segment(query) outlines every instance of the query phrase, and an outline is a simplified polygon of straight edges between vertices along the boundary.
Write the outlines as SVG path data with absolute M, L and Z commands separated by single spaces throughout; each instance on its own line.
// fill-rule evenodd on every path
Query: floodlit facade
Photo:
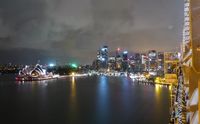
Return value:
M 180 54 L 181 53 L 175 52 L 165 52 L 164 55 L 164 74 L 166 75 L 164 75 L 166 82 L 173 84 L 173 85 L 177 85 L 177 68 L 179 64 Z
M 47 75 L 46 74 L 46 70 L 42 68 L 42 66 L 38 64 L 32 69 L 31 67 L 27 66 L 21 70 L 20 69 L 19 73 L 20 76 L 24 76 L 39 77 Z

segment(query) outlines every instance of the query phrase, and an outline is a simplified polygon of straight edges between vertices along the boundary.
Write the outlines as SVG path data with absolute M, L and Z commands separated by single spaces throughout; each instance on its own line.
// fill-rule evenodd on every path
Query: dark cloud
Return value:
M 40 59 L 41 63 L 48 63 L 48 61 L 54 61 L 51 58 L 52 56 L 47 57 L 48 52 L 43 50 L 36 49 L 24 48 L 15 48 L 11 49 L 1 49 L 0 51 L 1 55 L 0 53 L 0 58 L 4 58 L 5 59 L 1 59 L 0 64 L 4 64 L 10 62 L 8 63 L 22 64 L 20 63 L 27 64 L 33 64 L 37 63 L 38 59 L 39 61 Z
M 183 11 L 183 1 L 165 0 L 88 0 L 14 0 L 0 0 L 0 48 L 10 50 L 15 50 L 21 48 L 28 48 L 24 50 L 33 50 L 38 56 L 31 59 L 46 58 L 52 58 L 62 62 L 69 61 L 79 61 L 85 63 L 91 62 L 91 59 L 95 58 L 96 50 L 102 45 L 107 44 L 111 49 L 115 49 L 117 47 L 123 47 L 126 49 L 133 51 L 144 51 L 149 49 L 166 50 L 174 49 L 174 46 L 178 46 L 181 40 Z M 24 52 L 21 58 L 26 58 L 30 56 L 28 53 Z M 21 53 L 18 50 L 14 52 Z M 12 53 L 7 55 L 12 56 Z M 37 49 L 40 52 L 36 52 Z M 44 54 L 38 54 L 42 52 Z

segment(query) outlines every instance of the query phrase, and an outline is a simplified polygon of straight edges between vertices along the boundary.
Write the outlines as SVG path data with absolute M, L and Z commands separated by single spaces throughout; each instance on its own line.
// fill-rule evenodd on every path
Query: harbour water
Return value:
M 0 79 L 0 123 L 27 124 L 168 124 L 169 120 L 170 94 L 170 89 L 165 86 L 157 86 L 133 82 L 130 78 L 124 77 L 110 77 L 102 76 L 80 77 L 70 77 L 63 79 L 35 82 L 15 82 L 13 76 L 1 76 Z

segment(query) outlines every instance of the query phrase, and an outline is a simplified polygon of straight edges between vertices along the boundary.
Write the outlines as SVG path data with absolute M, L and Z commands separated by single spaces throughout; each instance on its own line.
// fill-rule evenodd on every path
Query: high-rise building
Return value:
M 99 67 L 100 68 L 107 68 L 108 66 L 108 46 L 103 46 L 103 47 L 99 49 L 97 55 L 97 59 Z
M 134 57 L 135 65 L 133 71 L 137 73 L 137 72 L 141 72 L 142 58 L 140 53 L 135 53 Z
M 123 51 L 122 59 L 123 57 L 122 67 L 123 71 L 128 71 L 128 65 L 129 67 L 128 62 L 128 51 Z
M 155 76 L 157 74 L 157 70 L 158 66 L 157 59 L 158 55 L 157 57 L 157 51 L 155 50 L 150 50 L 148 53 L 148 61 L 147 68 L 148 72 L 153 74 L 154 72 Z
M 117 48 L 115 58 L 116 63 L 115 66 L 115 70 L 120 71 L 122 70 L 122 63 L 123 59 L 120 53 L 121 49 L 120 51 L 120 48 Z
M 132 54 L 129 58 L 129 64 L 131 73 L 132 72 L 134 72 L 135 64 L 135 60 L 133 55 Z
M 114 56 L 112 56 L 108 58 L 108 69 L 111 70 L 115 70 L 116 68 L 116 60 Z
M 141 55 L 141 62 L 142 66 L 141 64 L 141 69 L 144 73 L 145 72 L 147 71 L 147 67 L 149 66 L 147 66 L 148 62 L 147 64 L 148 60 L 148 58 L 147 54 L 143 53 Z
M 119 48 L 117 48 L 115 57 L 117 58 L 121 57 L 120 53 L 121 49 Z
M 123 61 L 127 61 L 128 59 L 128 51 L 124 51 L 122 57 L 123 55 Z
M 158 65 L 158 69 L 157 69 L 159 77 L 160 76 L 164 76 L 164 52 L 158 52 L 158 61 L 157 59 Z

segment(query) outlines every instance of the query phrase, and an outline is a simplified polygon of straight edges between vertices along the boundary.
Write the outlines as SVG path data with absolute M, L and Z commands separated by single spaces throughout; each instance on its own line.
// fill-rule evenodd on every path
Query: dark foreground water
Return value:
M 85 77 L 71 78 L 38 82 L 30 82 L 18 83 L 13 81 L 8 77 L 0 78 L 0 123 L 3 124 L 74 124 L 168 124 L 169 118 L 170 92 L 169 87 L 164 87 L 140 84 L 124 77 L 110 77 L 101 76 L 97 77 Z

